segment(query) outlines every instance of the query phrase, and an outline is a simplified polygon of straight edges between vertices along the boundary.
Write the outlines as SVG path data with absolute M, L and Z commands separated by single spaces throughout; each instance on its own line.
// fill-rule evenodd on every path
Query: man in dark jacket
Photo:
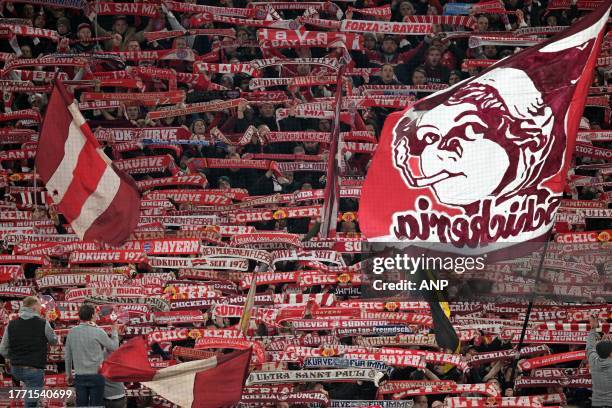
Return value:
M 428 50 L 426 60 L 424 67 L 426 72 L 427 82 L 429 84 L 435 84 L 448 83 L 450 72 L 445 66 L 441 64 L 441 59 L 442 53 L 440 49 L 435 46 L 431 46 Z
M 24 383 L 26 389 L 42 389 L 44 384 L 44 371 L 47 361 L 47 352 L 48 344 L 54 345 L 58 344 L 58 339 L 48 321 L 40 316 L 41 304 L 37 297 L 29 296 L 24 299 L 17 319 L 11 321 L 6 328 L 0 346 L 0 354 L 11 363 L 11 371 L 13 378 Z M 37 407 L 38 398 L 26 398 L 26 407 Z

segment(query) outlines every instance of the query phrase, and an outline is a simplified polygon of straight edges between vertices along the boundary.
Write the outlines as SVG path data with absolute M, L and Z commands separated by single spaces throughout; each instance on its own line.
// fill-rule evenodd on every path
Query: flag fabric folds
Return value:
M 127 239 L 138 223 L 140 200 L 138 189 L 133 180 L 113 166 L 111 160 L 105 155 L 77 106 L 73 97 L 59 80 L 56 80 L 42 128 L 36 156 L 36 168 L 45 184 L 49 196 L 58 207 L 78 236 L 84 240 L 98 240 L 114 245 L 120 245 Z
M 131 382 L 138 381 L 162 397 L 182 407 L 213 408 L 234 405 L 240 400 L 251 357 L 251 349 L 241 350 L 227 354 L 180 364 L 157 370 L 152 368 L 147 358 L 148 345 L 144 337 L 136 337 L 127 342 L 114 352 L 103 362 L 99 371 L 104 377 L 112 381 L 123 382 Z
M 434 334 L 435 334 L 436 342 L 438 346 L 444 349 L 447 349 L 454 353 L 459 352 L 460 342 L 459 338 L 450 320 L 450 312 L 448 302 L 429 302 L 432 317 Z
M 359 211 L 360 227 L 369 240 L 448 243 L 460 248 L 480 248 L 492 242 L 507 244 L 541 239 L 551 230 L 562 195 L 579 125 L 610 10 L 610 1 L 604 1 L 600 7 L 568 29 L 541 43 L 498 62 L 477 75 L 420 100 L 406 110 L 389 115 L 381 135 L 380 142 L 363 187 Z

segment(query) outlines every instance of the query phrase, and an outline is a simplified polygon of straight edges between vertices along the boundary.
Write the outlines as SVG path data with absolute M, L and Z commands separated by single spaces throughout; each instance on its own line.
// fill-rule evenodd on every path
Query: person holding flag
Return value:
M 104 359 L 105 351 L 113 351 L 119 347 L 119 332 L 118 325 L 114 324 L 110 338 L 101 328 L 96 326 L 97 314 L 93 305 L 85 303 L 79 309 L 80 324 L 71 329 L 65 341 L 64 353 L 66 365 L 66 375 L 68 384 L 74 383 L 76 390 L 76 402 L 78 406 L 99 406 L 104 404 L 103 400 L 105 385 L 104 378 L 96 372 Z M 75 375 L 71 374 L 74 367 Z

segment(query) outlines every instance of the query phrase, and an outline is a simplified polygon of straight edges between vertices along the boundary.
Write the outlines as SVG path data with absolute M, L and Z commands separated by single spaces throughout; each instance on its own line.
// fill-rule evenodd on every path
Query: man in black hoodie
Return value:
M 17 319 L 12 320 L 6 328 L 0 346 L 0 354 L 11 363 L 11 371 L 13 378 L 24 383 L 26 389 L 42 389 L 44 384 L 44 371 L 47 361 L 47 348 L 48 344 L 54 345 L 58 344 L 58 339 L 48 321 L 40 316 L 41 304 L 38 298 L 34 296 L 29 296 L 24 299 Z M 38 398 L 26 398 L 26 407 L 37 407 Z

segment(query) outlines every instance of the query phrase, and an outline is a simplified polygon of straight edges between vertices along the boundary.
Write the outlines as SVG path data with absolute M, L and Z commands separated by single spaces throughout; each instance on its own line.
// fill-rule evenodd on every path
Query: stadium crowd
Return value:
M 404 407 L 565 406 L 590 407 L 592 383 L 588 363 L 611 356 L 604 341 L 595 351 L 596 331 L 610 332 L 612 287 L 610 250 L 612 185 L 609 80 L 612 72 L 606 36 L 580 126 L 579 141 L 594 148 L 575 152 L 564 202 L 551 241 L 567 250 L 561 264 L 550 265 L 564 285 L 579 289 L 573 303 L 535 305 L 518 361 L 513 350 L 519 342 L 528 298 L 534 290 L 533 276 L 513 281 L 492 298 L 470 303 L 450 302 L 451 320 L 462 345 L 456 351 L 437 346 L 428 304 L 420 301 L 370 300 L 360 297 L 364 261 L 358 211 L 361 188 L 386 117 L 416 100 L 477 74 L 488 66 L 571 25 L 595 6 L 596 1 L 516 0 L 457 3 L 434 0 L 395 1 L 369 0 L 318 2 L 252 2 L 244 0 L 198 1 L 88 2 L 84 0 L 23 0 L 0 2 L 0 50 L 3 102 L 0 108 L 0 283 L 3 369 L 2 387 L 18 386 L 19 380 L 52 389 L 75 386 L 77 406 L 138 407 L 176 407 L 138 383 L 105 382 L 96 370 L 103 359 L 126 339 L 145 335 L 150 345 L 150 362 L 155 369 L 253 346 L 251 370 L 239 406 Z M 133 178 L 142 194 L 140 221 L 130 240 L 118 249 L 98 242 L 80 242 L 35 173 L 36 140 L 42 122 L 55 120 L 45 114 L 54 77 L 61 78 L 79 103 L 79 108 L 108 157 Z M 340 196 L 336 223 L 327 237 L 321 219 L 330 174 L 338 178 Z M 238 326 L 255 271 L 257 294 L 245 336 Z M 36 401 L 23 402 L 3 396 L 0 406 L 36 406 Z M 593 406 L 612 406 L 611 392 L 593 402 Z M 65 406 L 60 397 L 39 402 L 50 407 Z M 483 279 L 499 283 L 499 275 L 492 272 Z M 330 161 L 337 147 L 339 160 L 336 168 Z M 598 209 L 584 215 L 575 208 Z M 43 333 L 37 341 L 24 333 Z

